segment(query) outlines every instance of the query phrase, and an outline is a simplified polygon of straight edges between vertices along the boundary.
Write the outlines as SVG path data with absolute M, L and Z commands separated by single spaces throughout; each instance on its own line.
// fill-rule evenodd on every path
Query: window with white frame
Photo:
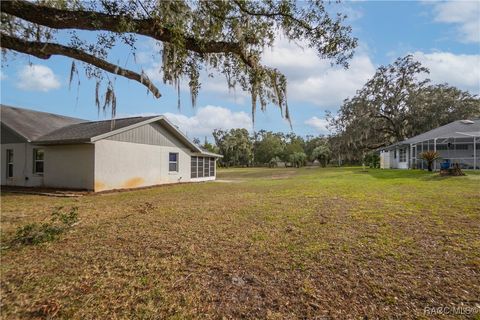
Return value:
M 169 172 L 178 172 L 178 153 L 169 153 Z
M 406 149 L 402 148 L 403 149 L 399 149 L 399 162 L 406 162 Z
M 44 171 L 44 150 L 35 148 L 34 150 L 33 148 L 33 173 L 39 175 L 43 175 Z
M 11 149 L 7 149 L 6 152 L 6 177 L 8 178 L 12 178 L 13 176 L 13 150 Z

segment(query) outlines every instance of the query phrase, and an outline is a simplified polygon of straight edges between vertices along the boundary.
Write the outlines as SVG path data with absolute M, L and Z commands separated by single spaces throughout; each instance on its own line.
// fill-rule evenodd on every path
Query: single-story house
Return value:
M 1 122 L 1 186 L 46 187 L 98 191 L 149 186 L 162 184 L 214 180 L 216 176 L 216 159 L 222 156 L 204 150 L 191 141 L 174 125 L 165 116 L 133 117 L 102 121 L 91 121 L 8 106 L 0 105 Z
M 426 161 L 421 159 L 420 154 L 426 151 L 434 151 L 440 154 L 440 159 L 435 161 L 434 168 L 436 170 L 440 169 L 440 163 L 445 162 L 449 162 L 450 166 L 457 164 L 463 169 L 480 169 L 480 119 L 474 119 L 472 120 L 458 120 L 411 138 L 380 149 L 380 164 L 381 168 L 415 169 L 427 169 L 427 165 Z

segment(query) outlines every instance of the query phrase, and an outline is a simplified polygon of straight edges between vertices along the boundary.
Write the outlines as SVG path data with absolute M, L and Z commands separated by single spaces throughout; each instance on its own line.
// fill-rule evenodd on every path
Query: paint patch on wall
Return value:
M 124 182 L 122 186 L 124 188 L 133 188 L 137 187 L 142 186 L 145 184 L 145 180 L 142 178 L 138 177 L 134 177 Z

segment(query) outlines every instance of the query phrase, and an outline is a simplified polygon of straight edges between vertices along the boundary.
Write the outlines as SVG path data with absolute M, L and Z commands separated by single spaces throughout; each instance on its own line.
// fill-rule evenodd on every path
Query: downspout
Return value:
M 434 168 L 433 168 L 435 172 L 437 169 L 437 160 L 434 160 Z M 437 138 L 435 138 L 434 141 L 434 151 L 436 154 L 436 146 Z

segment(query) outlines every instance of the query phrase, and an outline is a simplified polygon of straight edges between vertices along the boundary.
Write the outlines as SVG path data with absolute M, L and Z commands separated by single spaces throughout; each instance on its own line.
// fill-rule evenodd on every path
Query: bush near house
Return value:
M 371 168 L 380 168 L 380 157 L 377 152 L 372 152 L 367 154 L 366 154 L 364 158 L 364 163 L 370 167 Z

